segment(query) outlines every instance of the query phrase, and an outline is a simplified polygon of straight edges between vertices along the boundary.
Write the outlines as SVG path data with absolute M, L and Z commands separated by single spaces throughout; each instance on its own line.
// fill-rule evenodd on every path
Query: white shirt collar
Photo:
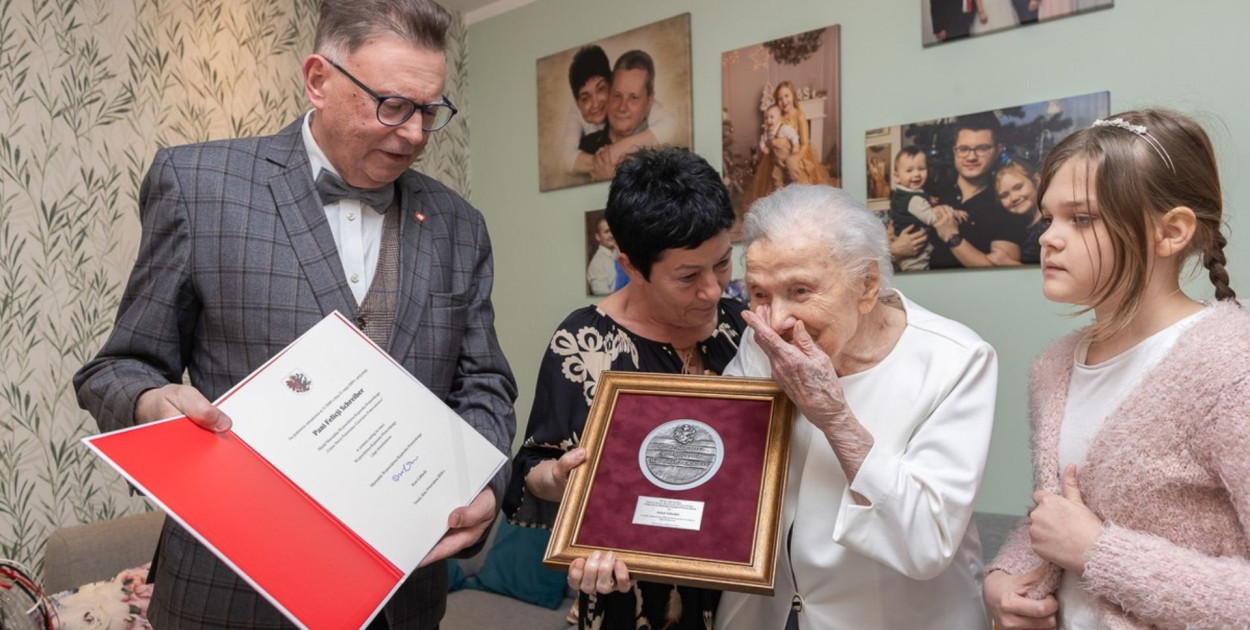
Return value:
M 338 176 L 342 177 L 332 165 L 315 139 L 312 133 L 310 124 L 314 110 L 310 110 L 304 117 L 301 131 L 314 182 L 322 168 Z

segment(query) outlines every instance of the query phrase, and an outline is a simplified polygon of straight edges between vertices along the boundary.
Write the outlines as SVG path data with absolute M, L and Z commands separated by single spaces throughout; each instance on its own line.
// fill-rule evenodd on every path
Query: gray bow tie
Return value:
M 376 188 L 360 188 L 349 185 L 338 176 L 325 169 L 321 169 L 316 180 L 316 188 L 323 204 L 327 206 L 345 199 L 357 199 L 381 213 L 385 213 L 394 199 L 395 188 L 394 184 L 389 184 Z

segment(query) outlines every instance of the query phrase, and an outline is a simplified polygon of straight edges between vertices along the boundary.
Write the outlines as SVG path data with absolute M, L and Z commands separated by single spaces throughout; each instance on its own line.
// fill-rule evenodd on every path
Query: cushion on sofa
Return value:
M 93 523 L 56 529 L 50 536 L 45 547 L 43 587 L 46 592 L 58 592 L 89 583 L 114 577 L 123 569 L 135 567 L 152 560 L 165 516 L 162 512 L 147 512 Z
M 565 572 L 546 569 L 542 562 L 550 532 L 544 529 L 529 528 L 513 525 L 502 519 L 496 525 L 497 529 L 493 543 L 487 551 L 485 561 L 475 580 L 470 580 L 470 587 L 505 595 L 550 609 L 559 609 L 564 600 L 567 581 Z

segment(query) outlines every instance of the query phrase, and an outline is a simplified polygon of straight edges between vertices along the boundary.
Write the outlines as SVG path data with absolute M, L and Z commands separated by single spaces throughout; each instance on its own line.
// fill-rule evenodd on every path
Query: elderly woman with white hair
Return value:
M 879 219 L 843 191 L 824 186 L 792 185 L 756 202 L 745 218 L 746 280 L 752 311 L 743 314 L 750 326 L 737 356 L 724 373 L 774 378 L 797 407 L 774 597 L 725 592 L 717 612 L 717 629 L 928 628 L 985 628 L 986 620 L 979 593 L 983 570 L 979 538 L 971 519 L 989 445 L 996 395 L 997 365 L 994 349 L 967 327 L 926 310 L 891 288 L 891 264 L 885 231 Z

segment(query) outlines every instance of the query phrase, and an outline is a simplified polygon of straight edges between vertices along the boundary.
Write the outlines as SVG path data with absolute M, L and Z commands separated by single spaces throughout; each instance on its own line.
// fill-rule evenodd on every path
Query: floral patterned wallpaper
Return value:
M 108 332 L 138 245 L 137 186 L 157 147 L 205 140 L 276 132 L 306 109 L 299 66 L 311 48 L 318 0 L 0 0 L 0 557 L 17 560 L 40 575 L 44 541 L 53 529 L 148 509 L 142 500 L 130 496 L 123 481 L 78 441 L 97 430 L 93 420 L 76 406 L 71 375 L 98 350 Z M 467 76 L 464 59 L 465 27 L 457 17 L 448 52 L 447 94 L 462 111 L 452 125 L 435 135 L 417 167 L 468 196 Z

